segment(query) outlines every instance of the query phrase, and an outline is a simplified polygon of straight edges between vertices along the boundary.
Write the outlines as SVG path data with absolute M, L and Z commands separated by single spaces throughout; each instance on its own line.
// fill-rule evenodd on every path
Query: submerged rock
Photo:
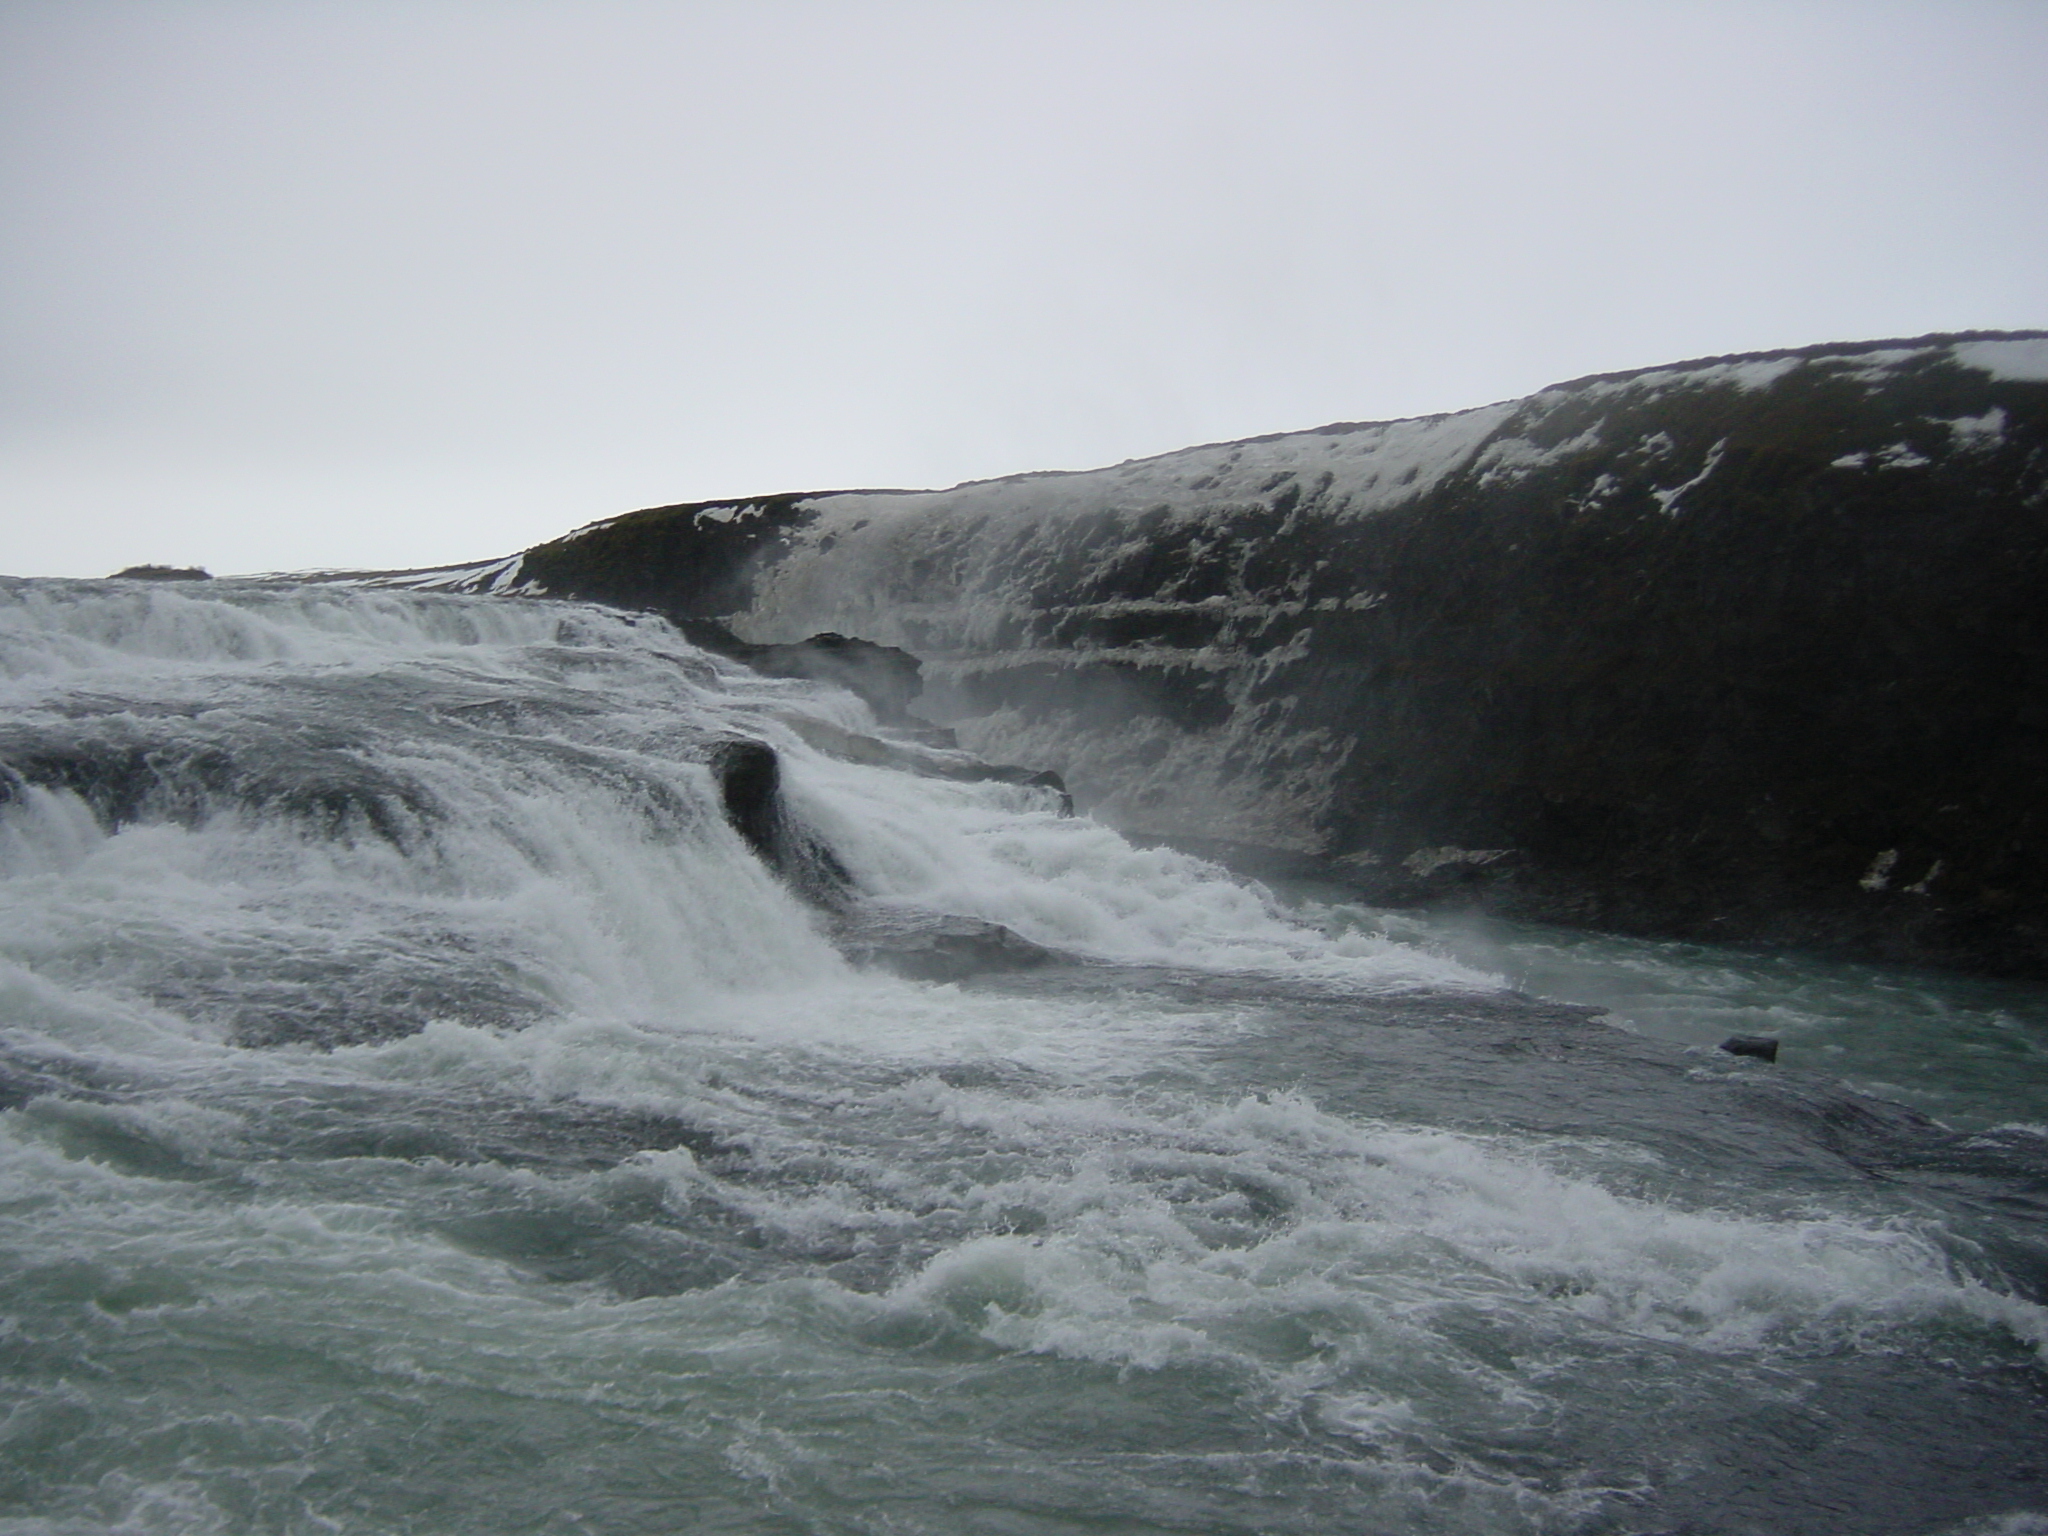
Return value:
M 802 679 L 841 686 L 867 702 L 879 720 L 892 725 L 925 725 L 908 712 L 909 703 L 921 692 L 921 663 L 906 651 L 829 632 L 813 635 L 795 644 L 746 646 L 739 659 L 766 675 Z
M 1779 1042 L 1776 1038 L 1750 1035 L 1736 1035 L 1721 1043 L 1719 1050 L 1733 1055 L 1751 1057 L 1774 1063 L 1778 1056 Z
M 0 724 L 0 806 L 21 798 L 29 787 L 74 793 L 108 832 L 150 818 L 197 828 L 224 811 L 288 816 L 321 836 L 371 835 L 402 849 L 416 842 L 422 830 L 440 818 L 441 807 L 425 784 L 387 765 L 367 760 L 347 733 L 308 728 L 257 747 L 190 731 L 179 722 L 148 722 L 123 715 L 54 725 L 20 722 Z
M 833 934 L 841 951 L 858 964 L 877 966 L 910 979 L 926 981 L 958 981 L 974 975 L 1034 968 L 1057 959 L 1055 953 L 1022 937 L 1003 925 L 982 919 L 893 908 L 863 908 L 843 916 Z

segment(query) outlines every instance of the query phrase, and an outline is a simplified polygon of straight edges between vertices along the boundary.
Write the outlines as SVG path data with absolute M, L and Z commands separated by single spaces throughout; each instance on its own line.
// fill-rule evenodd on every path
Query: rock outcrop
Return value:
M 953 982 L 988 973 L 1032 969 L 1063 958 L 995 922 L 956 915 L 864 906 L 841 915 L 832 930 L 835 943 L 854 963 L 878 968 L 915 980 Z
M 846 870 L 829 846 L 789 814 L 782 794 L 780 759 L 772 747 L 755 740 L 734 740 L 716 744 L 708 759 L 728 821 L 760 859 L 802 897 L 825 908 L 841 906 L 848 900 L 852 882 Z
M 866 702 L 879 721 L 896 728 L 930 733 L 932 723 L 911 715 L 909 707 L 922 691 L 921 662 L 907 651 L 829 632 L 814 634 L 796 642 L 759 644 L 742 641 L 722 623 L 683 611 L 664 611 L 688 639 L 703 648 L 739 661 L 766 675 L 809 680 L 845 688 Z
M 1457 415 L 1316 430 L 1209 446 L 1087 473 L 1022 476 L 935 492 L 852 492 L 649 509 L 599 523 L 492 566 L 414 576 L 410 583 L 581 597 L 724 623 L 751 645 L 786 645 L 828 630 L 923 660 L 922 711 L 983 757 L 1056 768 L 1086 809 L 1138 834 L 1211 839 L 1308 858 L 1380 900 L 1459 899 L 1502 911 L 1636 932 L 1792 943 L 2014 973 L 2048 973 L 2048 338 L 2032 332 L 1827 346 L 1589 378 Z
M 977 974 L 1034 967 L 1055 960 L 1055 953 L 990 920 L 920 909 L 881 906 L 859 900 L 847 870 L 825 842 L 792 815 L 782 795 L 780 761 L 774 749 L 761 741 L 735 739 L 714 745 L 708 760 L 728 820 L 757 856 L 798 894 L 825 911 L 835 945 L 852 961 L 923 981 L 958 981 Z M 992 768 L 985 777 L 1003 777 L 1001 768 Z

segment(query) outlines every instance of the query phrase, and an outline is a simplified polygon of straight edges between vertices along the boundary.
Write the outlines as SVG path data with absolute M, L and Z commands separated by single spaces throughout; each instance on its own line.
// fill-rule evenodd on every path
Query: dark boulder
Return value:
M 929 725 L 909 713 L 908 705 L 921 693 L 920 660 L 901 649 L 825 632 L 791 644 L 748 645 L 729 653 L 765 675 L 809 680 L 841 687 L 861 698 L 883 724 L 917 728 Z
M 1777 1060 L 1779 1041 L 1772 1037 L 1737 1035 L 1725 1040 L 1719 1047 L 1720 1051 L 1739 1056 L 1750 1057 L 1773 1063 Z
M 1054 959 L 1053 953 L 995 922 L 955 915 L 855 904 L 850 874 L 826 845 L 791 816 L 782 798 L 780 760 L 774 749 L 759 741 L 734 740 L 715 747 L 710 761 L 728 819 L 752 849 L 801 896 L 832 913 L 833 940 L 849 959 L 915 980 L 953 981 L 977 974 L 1033 967 Z
M 849 874 L 828 846 L 790 815 L 782 797 L 780 759 L 772 747 L 754 740 L 732 740 L 713 747 L 710 764 L 728 821 L 765 864 L 804 898 L 826 908 L 839 907 L 848 900 L 852 883 Z

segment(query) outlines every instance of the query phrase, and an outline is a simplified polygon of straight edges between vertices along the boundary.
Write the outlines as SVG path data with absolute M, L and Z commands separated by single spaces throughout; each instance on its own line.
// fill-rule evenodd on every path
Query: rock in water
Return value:
M 730 624 L 752 644 L 848 635 L 924 658 L 924 710 L 984 759 L 1051 765 L 1092 812 L 1133 833 L 1261 848 L 1323 860 L 1369 898 L 1457 900 L 1508 913 L 1644 933 L 1804 944 L 1881 957 L 2048 976 L 2048 731 L 2048 335 L 2023 333 L 1822 346 L 1587 378 L 1470 412 L 1221 443 L 1087 473 L 1019 476 L 936 492 L 849 492 L 649 509 L 593 525 L 510 560 L 405 580 L 596 599 Z
M 1778 1056 L 1779 1042 L 1776 1038 L 1750 1035 L 1737 1035 L 1725 1040 L 1718 1049 L 1730 1054 L 1755 1058 L 1774 1063 Z
M 833 936 L 842 952 L 857 963 L 876 966 L 913 980 L 956 981 L 978 974 L 1034 968 L 1056 959 L 1055 953 L 994 922 L 961 916 L 894 909 L 866 908 L 843 917 Z
M 754 740 L 734 740 L 716 745 L 709 758 L 728 820 L 757 855 L 795 890 L 810 901 L 831 908 L 846 901 L 852 883 L 846 869 L 825 843 L 793 819 L 782 801 L 780 761 L 772 746 Z

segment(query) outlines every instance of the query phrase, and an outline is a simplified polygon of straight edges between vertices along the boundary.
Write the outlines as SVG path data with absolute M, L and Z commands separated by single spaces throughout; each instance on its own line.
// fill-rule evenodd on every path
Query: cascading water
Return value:
M 1547 938 L 1456 959 L 1459 935 L 1274 896 L 1173 851 L 1135 848 L 1029 786 L 939 778 L 830 756 L 810 745 L 878 731 L 850 694 L 756 675 L 695 650 L 659 622 L 573 605 L 310 587 L 27 582 L 0 591 L 0 1361 L 0 1532 L 1982 1532 L 2048 1531 L 2046 1132 L 1956 1079 L 1933 1122 L 1814 1073 L 1715 1055 L 1504 990 Z M 1054 963 L 936 985 L 853 964 L 837 942 L 844 922 L 769 869 L 724 813 L 715 765 L 734 739 L 775 749 L 787 814 L 832 855 L 854 911 L 979 918 L 1055 952 Z M 1644 947 L 1700 995 L 1729 995 L 1726 959 Z M 2007 1041 L 2036 1063 L 2048 1028 L 2009 998 Z

